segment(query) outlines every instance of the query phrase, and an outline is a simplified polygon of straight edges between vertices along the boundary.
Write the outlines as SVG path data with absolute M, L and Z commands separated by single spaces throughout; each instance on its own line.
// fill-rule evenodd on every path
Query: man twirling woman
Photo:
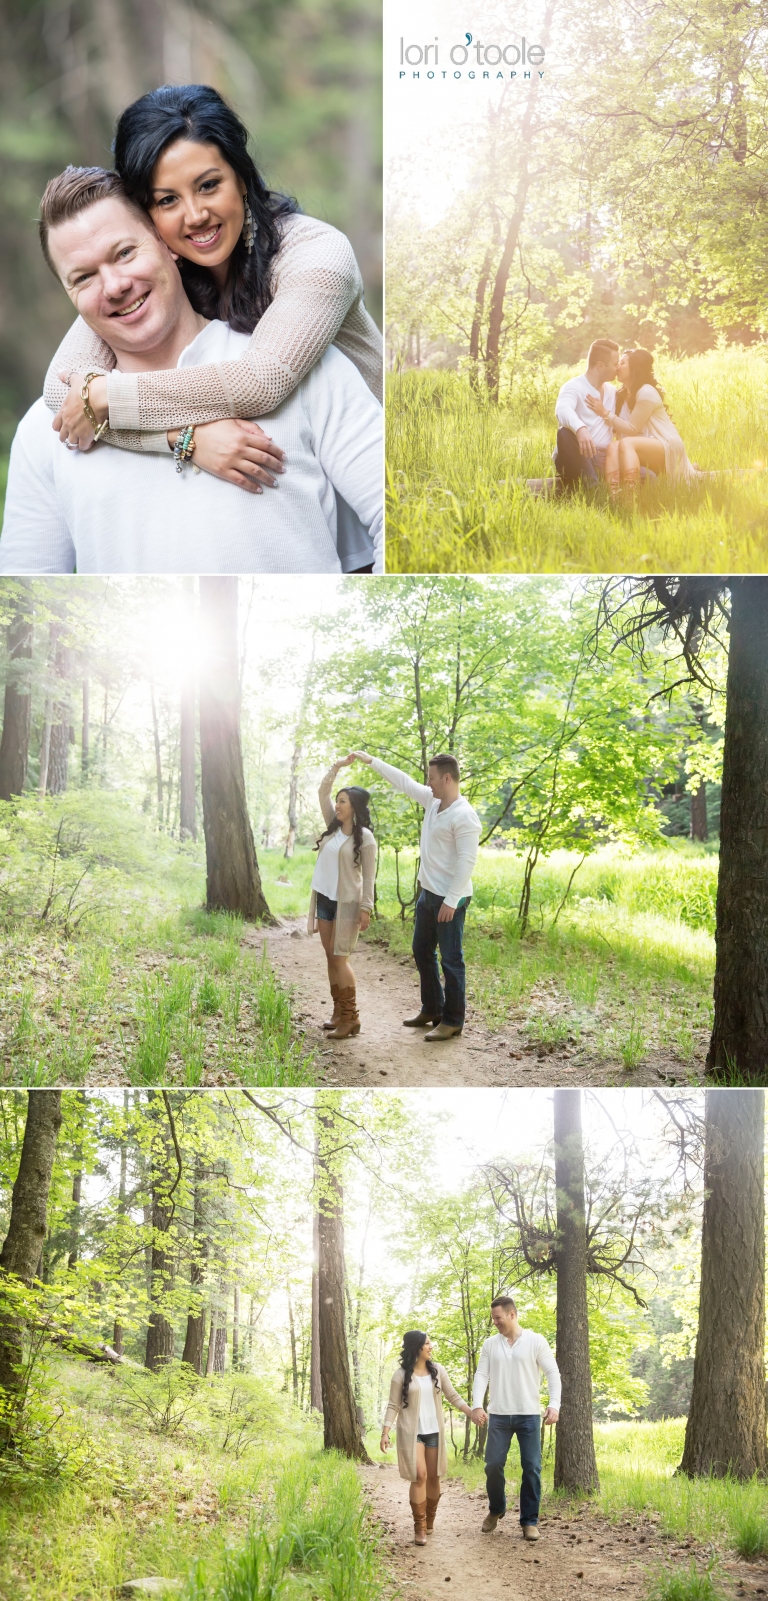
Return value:
M 392 1378 L 380 1443 L 382 1451 L 390 1449 L 390 1429 L 396 1423 L 396 1448 L 400 1477 L 410 1482 L 409 1498 L 413 1517 L 415 1544 L 425 1545 L 427 1535 L 432 1532 L 441 1492 L 440 1480 L 447 1470 L 443 1398 L 469 1418 L 471 1410 L 454 1388 L 443 1366 L 431 1360 L 432 1345 L 426 1333 L 414 1330 L 404 1333 L 399 1365 Z
M 331 1039 L 342 1039 L 359 1033 L 361 1025 L 357 1008 L 355 976 L 349 962 L 360 931 L 368 927 L 372 908 L 377 851 L 368 808 L 370 795 L 366 789 L 352 784 L 339 790 L 334 803 L 330 798 L 333 782 L 339 770 L 354 758 L 348 757 L 336 762 L 321 780 L 318 797 L 326 828 L 317 841 L 318 856 L 312 880 L 308 925 L 309 934 L 319 931 L 326 958 L 333 1008 L 332 1019 L 325 1026 Z

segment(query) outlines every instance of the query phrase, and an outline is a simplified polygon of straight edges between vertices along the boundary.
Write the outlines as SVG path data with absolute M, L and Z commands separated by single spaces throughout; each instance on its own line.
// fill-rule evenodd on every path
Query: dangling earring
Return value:
M 249 255 L 252 251 L 254 241 L 253 218 L 247 196 L 244 199 L 244 221 L 242 235 L 246 250 Z

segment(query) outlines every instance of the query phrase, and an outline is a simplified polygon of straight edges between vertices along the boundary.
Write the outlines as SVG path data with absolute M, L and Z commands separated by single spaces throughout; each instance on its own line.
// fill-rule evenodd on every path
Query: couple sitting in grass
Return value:
M 586 372 L 568 380 L 560 389 L 555 408 L 558 425 L 557 443 L 553 458 L 557 473 L 556 492 L 565 492 L 580 484 L 592 488 L 603 478 L 613 500 L 623 492 L 633 494 L 642 476 L 666 476 L 678 482 L 689 482 L 700 475 L 686 454 L 684 443 L 666 408 L 663 393 L 654 373 L 652 353 L 639 347 L 620 354 L 620 347 L 612 340 L 600 338 L 590 345 Z
M 542 1374 L 546 1377 L 549 1401 L 543 1419 L 544 1424 L 558 1423 L 562 1381 L 554 1355 L 545 1337 L 521 1326 L 513 1298 L 501 1294 L 491 1302 L 491 1319 L 497 1332 L 483 1343 L 475 1375 L 471 1407 L 457 1394 L 443 1366 L 432 1360 L 432 1344 L 425 1332 L 415 1330 L 404 1333 L 399 1366 L 393 1376 L 381 1436 L 381 1448 L 385 1453 L 390 1447 L 390 1430 L 395 1423 L 399 1475 L 409 1482 L 415 1544 L 424 1545 L 433 1529 L 441 1492 L 440 1480 L 447 1470 L 443 1397 L 476 1425 L 487 1425 L 485 1459 L 488 1508 L 481 1532 L 492 1533 L 506 1513 L 505 1466 L 513 1435 L 518 1437 L 522 1472 L 519 1507 L 522 1537 L 529 1541 L 537 1540 L 541 1491 L 541 1424 L 540 1386 Z

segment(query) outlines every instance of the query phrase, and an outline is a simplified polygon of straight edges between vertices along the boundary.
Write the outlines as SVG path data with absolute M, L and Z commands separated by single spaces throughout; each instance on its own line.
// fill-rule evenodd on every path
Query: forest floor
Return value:
M 554 1501 L 541 1515 L 539 1541 L 535 1544 L 522 1541 L 514 1497 L 505 1519 L 490 1536 L 480 1532 L 488 1501 L 483 1489 L 469 1492 L 460 1479 L 445 1480 L 434 1532 L 426 1547 L 415 1547 L 407 1490 L 395 1467 L 388 1464 L 377 1471 L 361 1470 L 362 1483 L 383 1531 L 390 1561 L 404 1601 L 432 1601 L 450 1594 L 467 1601 L 526 1601 L 534 1591 L 539 1601 L 571 1601 L 572 1597 L 646 1597 L 660 1575 L 692 1568 L 705 1574 L 714 1554 L 712 1544 L 669 1537 L 660 1530 L 658 1515 L 642 1513 L 609 1521 L 591 1506 Z M 768 1563 L 746 1561 L 726 1555 L 717 1562 L 714 1597 L 768 1595 Z
M 686 1065 L 674 1051 L 660 1047 L 649 1049 L 638 1064 L 626 1067 L 617 1048 L 615 1054 L 596 1051 L 588 1042 L 554 1025 L 559 998 L 543 978 L 536 999 L 552 1013 L 548 1030 L 508 1018 L 496 1029 L 487 1026 L 470 1001 L 464 1033 L 443 1044 L 427 1044 L 422 1031 L 404 1029 L 402 1019 L 419 1012 L 419 981 L 412 957 L 375 934 L 360 941 L 353 958 L 362 1028 L 358 1037 L 331 1043 L 321 1027 L 331 1007 L 324 957 L 319 940 L 307 937 L 305 918 L 282 918 L 275 929 L 247 929 L 243 942 L 266 950 L 279 982 L 291 993 L 293 1021 L 315 1052 L 315 1072 L 322 1082 L 341 1085 L 440 1086 L 538 1086 L 575 1081 L 596 1085 L 653 1085 L 663 1081 L 695 1082 L 703 1076 L 706 1030 L 699 1029 L 691 1058 Z

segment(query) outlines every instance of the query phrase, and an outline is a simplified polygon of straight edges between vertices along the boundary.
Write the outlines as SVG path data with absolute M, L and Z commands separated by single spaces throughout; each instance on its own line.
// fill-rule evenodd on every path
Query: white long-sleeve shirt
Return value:
M 601 449 L 607 447 L 613 437 L 613 430 L 610 424 L 598 414 L 592 411 L 586 403 L 586 396 L 602 401 L 608 412 L 614 412 L 616 391 L 611 384 L 604 385 L 602 393 L 582 374 L 567 380 L 559 392 L 555 406 L 556 416 L 559 426 L 569 428 L 575 433 L 581 428 L 587 428 L 596 446 Z
M 471 874 L 477 858 L 481 828 L 480 820 L 475 810 L 463 796 L 459 796 L 451 805 L 441 810 L 441 804 L 428 786 L 419 783 L 400 770 L 374 757 L 372 767 L 397 790 L 405 794 L 425 809 L 425 815 L 421 833 L 419 881 L 423 888 L 442 897 L 446 904 L 455 908 L 461 899 L 472 894 Z
M 485 1393 L 489 1388 L 488 1413 L 507 1415 L 531 1415 L 541 1413 L 540 1395 L 541 1375 L 546 1376 L 550 1406 L 559 1410 L 561 1398 L 561 1380 L 554 1354 L 546 1339 L 532 1330 L 523 1329 L 518 1339 L 512 1344 L 499 1332 L 487 1339 L 481 1350 L 473 1385 L 473 1407 L 482 1406 Z
M 337 491 L 371 534 L 376 550 L 376 570 L 382 570 L 383 520 L 382 409 L 351 361 L 331 346 L 287 399 L 259 423 L 286 452 L 286 473 L 260 496 L 187 465 L 179 476 L 170 450 L 164 455 L 137 454 L 102 443 L 83 453 L 62 446 L 44 400 L 37 401 L 21 421 L 12 448 L 4 526 L 0 542 L 0 573 L 338 573 L 341 568 L 337 546 Z M 250 337 L 213 320 L 196 337 L 180 356 L 179 366 L 235 359 Z

